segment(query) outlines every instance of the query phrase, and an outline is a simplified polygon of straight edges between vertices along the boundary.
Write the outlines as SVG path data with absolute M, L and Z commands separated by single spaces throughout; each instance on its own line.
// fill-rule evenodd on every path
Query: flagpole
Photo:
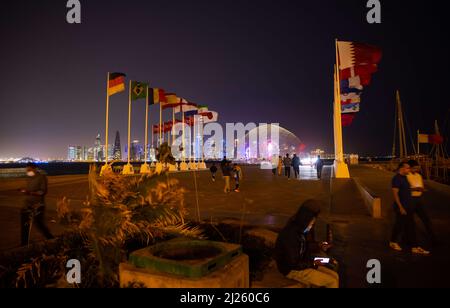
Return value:
M 344 158 L 343 148 L 342 127 L 341 103 L 340 82 L 340 72 L 339 74 L 340 67 L 338 43 L 338 38 L 335 41 L 336 56 L 335 77 L 335 91 L 334 116 L 335 145 L 335 160 L 334 169 L 336 178 L 350 178 L 348 167 L 345 163 Z
M 161 146 L 162 142 L 162 104 L 161 101 L 159 105 L 160 107 L 160 118 L 159 125 L 160 123 L 159 130 L 159 146 Z
M 175 125 L 175 111 L 173 107 L 172 109 L 172 140 L 171 145 L 173 145 L 174 141 Z
M 148 125 L 149 107 L 149 88 L 147 85 L 146 102 L 146 108 L 145 133 L 145 146 L 144 154 L 145 156 L 144 161 L 145 165 L 147 163 L 148 151 Z
M 109 122 L 109 78 L 110 74 L 108 71 L 107 75 L 107 79 L 106 92 L 107 92 L 106 99 L 106 112 L 105 131 L 105 145 L 106 153 L 105 160 L 105 164 L 102 168 L 100 174 L 102 175 L 105 171 L 109 169 L 108 166 L 108 142 Z
M 420 130 L 417 130 L 417 155 L 420 156 L 420 138 L 419 140 L 420 136 Z
M 182 161 L 185 162 L 185 150 L 186 152 L 185 145 L 185 126 L 184 128 L 185 120 L 185 115 L 182 109 L 181 108 L 182 114 L 182 149 L 183 147 L 182 156 Z
M 132 106 L 131 93 L 131 89 L 132 83 L 130 79 L 129 84 L 129 102 L 128 121 L 128 138 L 127 165 L 124 166 L 123 170 L 123 174 L 125 175 L 129 175 L 134 174 L 134 170 L 132 165 L 130 163 L 131 142 L 131 110 Z

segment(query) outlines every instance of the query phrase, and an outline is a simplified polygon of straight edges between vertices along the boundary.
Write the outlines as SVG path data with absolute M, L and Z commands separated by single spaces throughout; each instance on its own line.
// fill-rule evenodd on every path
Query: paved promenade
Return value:
M 335 247 L 332 253 L 340 260 L 342 267 L 341 277 L 342 287 L 367 287 L 366 278 L 366 262 L 371 259 L 379 259 L 382 264 L 382 286 L 390 287 L 401 286 L 424 287 L 449 286 L 450 268 L 445 266 L 450 250 L 450 187 L 428 183 L 430 188 L 425 197 L 441 245 L 434 248 L 432 257 L 414 257 L 407 253 L 397 253 L 388 249 L 387 245 L 393 219 L 391 209 L 392 200 L 390 186 L 391 173 L 360 166 L 351 167 L 351 173 L 382 198 L 383 218 L 378 220 L 372 219 L 365 208 L 363 201 L 352 180 L 337 181 L 330 179 L 331 167 L 325 167 L 322 180 L 316 180 L 314 169 L 304 166 L 301 171 L 301 179 L 288 179 L 283 176 L 273 176 L 270 170 L 261 170 L 257 167 L 243 167 L 244 179 L 241 184 L 241 193 L 223 193 L 223 181 L 219 173 L 215 184 L 211 181 L 209 171 L 196 172 L 200 213 L 203 219 L 222 220 L 226 218 L 242 219 L 248 224 L 278 228 L 282 227 L 290 216 L 294 214 L 302 202 L 310 198 L 315 198 L 323 201 L 323 207 L 318 226 L 318 236 L 324 236 L 326 223 L 331 223 L 335 237 Z M 16 247 L 19 242 L 19 212 L 23 198 L 16 191 L 23 183 L 23 179 L 10 180 L 0 179 L 0 251 Z M 74 207 L 80 207 L 88 192 L 87 176 L 59 176 L 49 178 L 48 210 L 47 220 L 52 231 L 57 234 L 63 231 L 63 227 L 54 222 L 57 199 L 66 196 Z M 193 218 L 196 213 L 196 197 L 193 173 L 170 174 L 170 176 L 178 178 L 187 191 L 185 200 Z M 43 240 L 39 234 L 33 232 L 32 237 L 35 241 Z

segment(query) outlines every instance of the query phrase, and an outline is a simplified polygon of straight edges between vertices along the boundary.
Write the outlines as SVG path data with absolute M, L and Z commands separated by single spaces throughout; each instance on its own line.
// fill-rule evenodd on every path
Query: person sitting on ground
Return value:
M 339 275 L 334 271 L 326 267 L 320 261 L 314 261 L 314 255 L 312 255 L 312 248 L 308 242 L 307 238 L 312 231 L 320 211 L 320 205 L 318 201 L 314 200 L 308 200 L 302 205 L 298 211 L 289 221 L 279 234 L 276 242 L 275 251 L 275 258 L 277 265 L 279 271 L 288 278 L 298 281 L 309 286 L 332 288 L 339 288 Z M 320 245 L 323 252 L 326 252 L 330 247 L 328 243 L 323 243 Z

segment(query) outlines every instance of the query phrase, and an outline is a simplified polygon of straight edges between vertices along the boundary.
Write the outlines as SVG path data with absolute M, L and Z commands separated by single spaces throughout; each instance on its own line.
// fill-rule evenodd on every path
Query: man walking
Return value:
M 231 192 L 230 181 L 232 169 L 230 162 L 227 162 L 223 165 L 222 169 L 223 177 L 225 182 L 224 191 L 225 193 L 229 193 Z
M 294 175 L 296 179 L 299 178 L 300 171 L 300 167 L 301 163 L 300 159 L 295 153 L 292 160 L 292 166 L 294 170 Z
M 285 169 L 285 176 L 287 176 L 289 180 L 290 179 L 291 169 L 292 161 L 289 155 L 290 154 L 286 154 L 286 156 L 283 160 L 283 164 Z
M 397 251 L 402 251 L 401 242 L 405 242 L 406 244 L 413 254 L 424 255 L 429 255 L 430 253 L 417 245 L 416 232 L 415 234 L 414 212 L 415 212 L 412 198 L 410 185 L 407 179 L 407 176 L 410 171 L 410 167 L 407 162 L 403 162 L 399 165 L 397 173 L 392 180 L 392 187 L 394 199 L 394 203 L 393 207 L 395 212 L 396 218 L 392 233 L 390 245 L 391 248 Z
M 323 167 L 324 164 L 323 161 L 319 155 L 317 158 L 316 164 L 317 176 L 318 179 L 321 179 Z
M 21 192 L 26 195 L 24 206 L 21 210 L 21 245 L 24 246 L 28 244 L 31 225 L 34 222 L 39 231 L 48 239 L 54 238 L 45 224 L 45 196 L 47 193 L 47 179 L 45 175 L 40 173 L 37 169 L 37 166 L 33 163 L 29 163 L 26 169 L 28 178 L 26 188 L 20 190 Z
M 423 179 L 420 173 L 420 166 L 418 162 L 414 160 L 411 160 L 407 163 L 411 166 L 410 172 L 407 176 L 407 178 L 411 188 L 412 201 L 414 206 L 415 212 L 419 218 L 422 222 L 426 230 L 428 238 L 431 243 L 436 243 L 436 238 L 433 229 L 431 220 L 426 212 L 423 204 L 423 200 L 422 196 L 425 189 Z

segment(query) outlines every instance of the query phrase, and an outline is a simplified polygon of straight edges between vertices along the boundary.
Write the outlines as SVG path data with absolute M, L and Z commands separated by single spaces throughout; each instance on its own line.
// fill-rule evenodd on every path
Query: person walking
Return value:
M 278 159 L 278 167 L 277 165 L 278 172 L 278 176 L 281 176 L 282 175 L 283 165 L 283 160 L 282 156 L 279 156 Z
M 405 161 L 399 164 L 397 172 L 392 181 L 392 188 L 394 199 L 393 207 L 395 214 L 395 221 L 392 232 L 391 240 L 389 245 L 393 250 L 402 251 L 401 243 L 405 243 L 408 248 L 410 249 L 413 254 L 424 255 L 430 255 L 430 252 L 417 245 L 415 229 L 414 215 L 415 211 L 411 191 L 412 193 L 407 177 L 410 171 L 410 166 Z
M 300 172 L 300 168 L 301 162 L 299 157 L 295 154 L 294 155 L 292 161 L 292 166 L 294 171 L 294 175 L 296 179 L 299 178 Z
M 322 171 L 323 169 L 324 163 L 320 156 L 318 156 L 317 159 L 316 163 L 317 177 L 319 179 L 321 179 L 322 175 Z
M 271 160 L 272 170 L 273 175 L 276 175 L 277 173 L 278 163 L 278 159 L 276 155 L 273 155 Z
M 45 197 L 47 193 L 47 188 L 48 184 L 46 176 L 37 170 L 37 166 L 33 163 L 28 163 L 26 169 L 27 178 L 26 187 L 20 190 L 26 197 L 24 202 L 24 206 L 21 210 L 21 246 L 29 245 L 29 238 L 31 227 L 34 223 L 39 231 L 48 239 L 53 239 L 54 237 L 48 228 L 45 223 Z
M 213 183 L 214 182 L 216 181 L 216 174 L 218 170 L 218 169 L 215 164 L 214 162 L 210 168 L 210 170 Z
M 407 178 L 411 188 L 411 192 L 412 200 L 414 208 L 416 214 L 422 222 L 424 226 L 427 233 L 427 238 L 431 244 L 436 244 L 436 239 L 431 220 L 428 215 L 424 207 L 423 200 L 423 194 L 425 190 L 423 178 L 420 172 L 421 168 L 418 162 L 414 160 L 410 160 L 408 163 L 410 166 L 410 172 L 407 176 Z
M 292 160 L 289 155 L 290 154 L 286 154 L 286 156 L 283 160 L 283 164 L 285 169 L 285 176 L 287 176 L 289 180 L 290 178 L 291 170 Z
M 226 162 L 223 167 L 222 170 L 223 176 L 225 183 L 224 191 L 225 193 L 229 193 L 231 192 L 230 181 L 232 169 L 229 162 Z
M 236 164 L 234 164 L 233 170 L 235 181 L 235 192 L 240 192 L 240 182 L 242 179 L 243 178 L 242 173 L 242 169 Z

